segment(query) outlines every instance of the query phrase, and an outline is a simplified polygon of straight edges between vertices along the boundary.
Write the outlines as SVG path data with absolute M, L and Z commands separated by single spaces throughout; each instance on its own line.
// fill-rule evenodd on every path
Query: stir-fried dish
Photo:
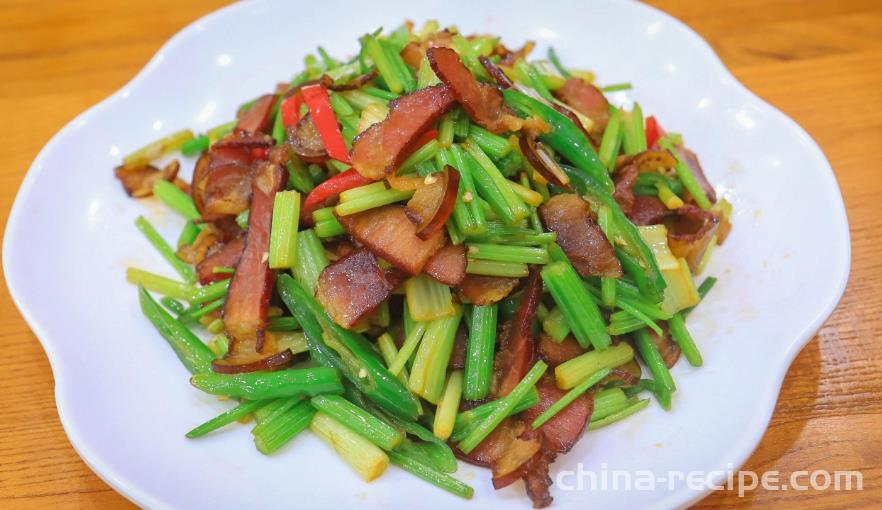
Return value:
M 676 387 L 669 369 L 683 356 L 695 368 L 703 362 L 685 320 L 716 280 L 695 281 L 730 228 L 731 205 L 715 195 L 693 151 L 635 103 L 629 108 L 613 106 L 605 94 L 615 92 L 624 102 L 631 85 L 597 86 L 591 73 L 563 67 L 552 49 L 546 59 L 529 60 L 533 43 L 512 51 L 493 35 L 467 35 L 430 21 L 417 31 L 410 22 L 386 35 L 379 31 L 362 36 L 360 53 L 344 62 L 322 50 L 305 58 L 305 71 L 239 107 L 235 120 L 197 136 L 184 129 L 126 156 L 115 174 L 131 197 L 153 196 L 187 221 L 175 243 L 169 244 L 143 216 L 135 223 L 179 276 L 173 279 L 130 267 L 126 277 L 138 287 L 141 309 L 192 374 L 191 385 L 236 405 L 186 434 L 195 439 L 237 421 L 252 421 L 255 446 L 270 455 L 309 427 L 367 482 L 380 476 L 391 463 L 459 497 L 470 498 L 473 489 L 454 477 L 458 459 L 490 469 L 496 490 L 522 480 L 535 508 L 551 504 L 549 466 L 579 440 L 646 407 L 652 398 L 669 410 Z M 197 158 L 190 183 L 179 177 L 179 161 L 154 166 L 177 153 Z

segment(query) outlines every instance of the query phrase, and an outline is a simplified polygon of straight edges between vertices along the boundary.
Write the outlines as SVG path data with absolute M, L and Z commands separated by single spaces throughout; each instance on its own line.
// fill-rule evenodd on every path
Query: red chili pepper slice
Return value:
M 265 147 L 256 147 L 251 150 L 251 155 L 253 160 L 266 160 L 268 157 L 269 149 Z
M 329 157 L 350 165 L 350 156 L 329 99 L 327 91 L 320 83 L 304 85 L 301 89 L 301 93 L 306 104 L 309 108 L 311 117 L 321 138 Z
M 303 103 L 303 95 L 299 92 L 294 95 L 287 98 L 282 102 L 280 106 L 283 124 L 286 128 L 299 122 L 300 118 L 300 110 Z
M 301 210 L 301 219 L 305 222 L 312 223 L 312 212 L 320 207 L 330 198 L 337 195 L 346 190 L 372 183 L 373 181 L 360 175 L 355 169 L 349 169 L 328 179 L 314 188 L 307 196 L 303 203 Z
M 657 143 L 660 138 L 667 135 L 666 131 L 662 128 L 654 116 L 647 116 L 645 123 L 645 130 L 647 146 L 648 149 L 658 149 Z

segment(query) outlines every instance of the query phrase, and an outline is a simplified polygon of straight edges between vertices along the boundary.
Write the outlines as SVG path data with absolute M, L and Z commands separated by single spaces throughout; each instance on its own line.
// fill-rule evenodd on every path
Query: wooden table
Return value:
M 818 141 L 835 169 L 847 205 L 853 241 L 853 271 L 846 294 L 833 316 L 796 359 L 786 378 L 770 428 L 745 468 L 757 471 L 778 470 L 785 474 L 798 470 L 834 469 L 863 470 L 863 492 L 753 492 L 742 498 L 732 493 L 714 493 L 699 507 L 774 505 L 787 508 L 878 507 L 882 498 L 882 333 L 879 317 L 882 312 L 882 172 L 874 154 L 882 148 L 882 3 L 876 0 L 754 0 L 733 1 L 653 0 L 653 4 L 685 21 L 705 37 L 744 84 L 795 119 Z M 225 3 L 219 0 L 134 2 L 1 0 L 0 11 L 0 125 L 6 126 L 0 141 L 0 210 L 5 220 L 18 187 L 32 159 L 53 134 L 77 114 L 115 91 L 135 74 L 170 36 L 189 22 Z M 5 353 L 0 359 L 0 378 L 3 382 L 3 411 L 0 415 L 0 505 L 4 508 L 44 507 L 119 508 L 131 505 L 92 473 L 73 451 L 64 434 L 55 410 L 52 373 L 42 349 L 16 310 L 4 284 L 0 288 L 0 327 Z

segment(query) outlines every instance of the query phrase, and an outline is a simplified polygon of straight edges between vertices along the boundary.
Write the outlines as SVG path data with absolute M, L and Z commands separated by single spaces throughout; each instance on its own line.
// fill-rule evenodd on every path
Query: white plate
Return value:
M 688 322 L 707 363 L 700 370 L 681 363 L 672 371 L 679 387 L 671 413 L 653 406 L 623 423 L 589 434 L 553 466 L 553 474 L 583 462 L 585 470 L 649 470 L 662 477 L 669 471 L 720 470 L 739 466 L 757 445 L 771 416 L 783 376 L 795 355 L 833 310 L 846 284 L 850 259 L 849 233 L 844 208 L 831 168 L 815 143 L 798 125 L 739 85 L 704 41 L 677 20 L 644 5 L 609 0 L 598 2 L 464 1 L 386 2 L 381 9 L 359 7 L 360 2 L 294 3 L 279 0 L 233 5 L 199 20 L 171 39 L 129 85 L 69 123 L 40 153 L 26 177 L 9 218 L 3 250 L 3 265 L 11 294 L 48 354 L 55 374 L 57 407 L 67 434 L 82 458 L 109 484 L 136 503 L 153 508 L 240 508 L 307 507 L 529 508 L 522 484 L 495 493 L 488 472 L 465 464 L 457 475 L 477 488 L 474 502 L 465 502 L 393 468 L 370 486 L 363 483 L 323 444 L 306 433 L 269 458 L 254 450 L 248 427 L 236 426 L 197 441 L 187 441 L 182 433 L 226 407 L 189 386 L 187 374 L 168 347 L 139 312 L 135 289 L 124 281 L 124 268 L 133 265 L 169 274 L 168 269 L 132 225 L 136 215 L 145 214 L 171 239 L 178 233 L 182 221 L 148 201 L 130 201 L 111 174 L 121 155 L 181 126 L 201 130 L 230 119 L 238 103 L 268 90 L 300 69 L 302 56 L 321 43 L 332 55 L 354 54 L 358 36 L 379 26 L 396 27 L 405 17 L 420 21 L 431 18 L 458 25 L 465 32 L 498 33 L 513 48 L 527 39 L 538 40 L 540 56 L 551 43 L 566 64 L 595 70 L 602 83 L 633 82 L 633 92 L 614 96 L 618 101 L 633 96 L 669 130 L 679 131 L 699 154 L 709 178 L 735 205 L 734 231 L 706 272 L 721 281 Z M 663 508 L 685 506 L 707 492 L 661 482 L 653 491 L 553 491 L 556 508 Z

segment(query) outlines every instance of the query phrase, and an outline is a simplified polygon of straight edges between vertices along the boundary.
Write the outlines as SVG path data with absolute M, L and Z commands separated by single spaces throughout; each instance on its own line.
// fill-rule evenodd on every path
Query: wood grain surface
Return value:
M 742 83 L 796 120 L 816 139 L 832 163 L 845 198 L 852 233 L 853 263 L 849 285 L 838 309 L 790 367 L 768 432 L 744 468 L 757 471 L 778 470 L 785 475 L 798 470 L 862 470 L 864 491 L 754 491 L 741 498 L 734 492 L 715 492 L 698 507 L 869 508 L 882 505 L 882 334 L 880 318 L 882 311 L 882 169 L 874 162 L 876 150 L 882 149 L 882 3 L 878 0 L 756 0 L 732 1 L 654 0 L 650 3 L 680 18 L 706 38 Z M 114 92 L 134 75 L 169 37 L 193 20 L 225 3 L 217 0 L 126 2 L 90 0 L 41 2 L 0 0 L 0 125 L 6 126 L 0 139 L 0 212 L 4 228 L 15 193 L 30 163 L 49 138 L 77 114 Z M 4 385 L 0 418 L 0 508 L 126 508 L 132 505 L 101 481 L 78 457 L 64 435 L 55 409 L 52 374 L 44 352 L 14 306 L 4 284 L 0 284 L 0 335 L 5 353 L 0 359 L 0 379 Z

